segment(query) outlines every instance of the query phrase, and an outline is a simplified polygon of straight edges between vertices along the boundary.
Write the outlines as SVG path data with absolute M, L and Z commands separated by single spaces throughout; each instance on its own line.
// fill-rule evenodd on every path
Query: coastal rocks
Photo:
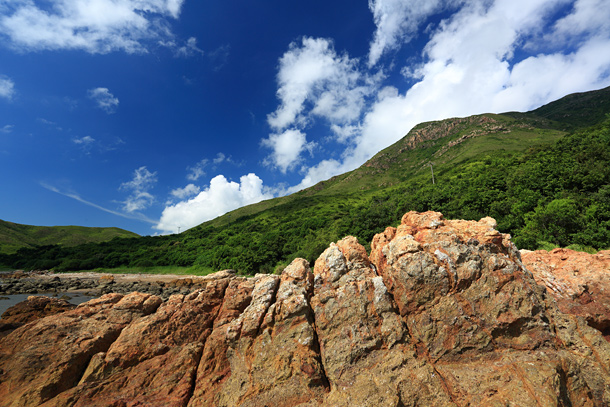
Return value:
M 0 406 L 244 406 L 303 407 L 326 406 L 422 407 L 503 406 L 610 406 L 610 343 L 581 317 L 563 313 L 544 287 L 537 285 L 509 238 L 495 230 L 495 222 L 490 217 L 477 222 L 444 219 L 439 212 L 407 213 L 399 226 L 376 235 L 372 243 L 370 257 L 353 236 L 329 245 L 312 267 L 304 259 L 296 259 L 279 275 L 257 275 L 248 279 L 222 271 L 197 282 L 198 288 L 188 295 L 176 294 L 163 303 L 159 296 L 136 293 L 128 295 L 110 294 L 68 311 L 32 321 L 0 339 Z M 195 279 L 179 283 L 195 286 Z
M 560 310 L 565 313 L 583 317 L 589 325 L 602 332 L 610 342 L 610 251 L 601 251 L 596 254 L 592 254 L 559 248 L 548 252 L 543 250 L 533 251 L 522 251 L 521 256 L 525 265 L 532 273 L 537 283 L 546 287 L 550 295 L 554 297 Z
M 118 276 L 107 274 L 83 273 L 50 274 L 46 272 L 27 272 L 17 271 L 10 273 L 0 273 L 0 295 L 75 292 L 92 296 L 97 296 L 110 293 L 128 294 L 135 291 L 159 296 L 164 300 L 175 294 L 187 295 L 206 286 L 209 276 L 201 277 L 169 278 L 157 275 L 124 275 Z M 224 270 L 215 274 L 217 278 L 226 278 L 235 275 L 235 270 Z
M 99 352 L 106 351 L 128 324 L 139 317 L 153 313 L 161 302 L 160 298 L 140 293 L 134 293 L 129 295 L 109 294 L 88 302 L 72 310 L 44 318 L 18 328 L 0 340 L 0 403 L 5 406 L 31 406 L 38 405 L 77 385 L 92 356 Z
M 5 311 L 2 315 L 0 321 L 0 337 L 4 336 L 13 330 L 29 322 L 48 316 L 60 313 L 75 308 L 75 305 L 68 303 L 66 300 L 54 298 L 38 296 L 29 296 L 27 300 L 19 303 Z
M 224 293 L 229 280 L 211 280 L 203 289 L 185 296 L 180 294 L 174 295 L 153 313 L 135 320 L 121 331 L 118 337 L 109 348 L 93 355 L 77 386 L 65 392 L 48 403 L 54 406 L 85 406 L 104 405 L 109 400 L 123 401 L 136 400 L 142 405 L 153 405 L 159 400 L 163 400 L 163 406 L 184 406 L 190 397 L 194 380 L 204 343 L 211 332 L 213 322 L 223 301 Z

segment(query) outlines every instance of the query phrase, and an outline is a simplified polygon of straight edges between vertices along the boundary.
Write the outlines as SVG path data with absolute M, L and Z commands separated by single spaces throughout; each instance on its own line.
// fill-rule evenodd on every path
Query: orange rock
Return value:
M 489 217 L 478 221 L 446 220 L 439 212 L 407 213 L 398 228 L 389 228 L 373 238 L 370 257 L 354 237 L 347 237 L 329 246 L 316 261 L 313 272 L 304 259 L 296 259 L 279 275 L 257 275 L 248 279 L 227 271 L 192 280 L 200 289 L 186 296 L 176 294 L 163 304 L 158 297 L 136 293 L 126 296 L 110 294 L 66 312 L 34 320 L 0 339 L 0 406 L 8 406 L 243 406 L 304 407 L 393 406 L 445 407 L 468 406 L 610 406 L 610 343 L 582 318 L 560 311 L 586 310 L 590 325 L 601 324 L 606 289 L 603 270 L 608 254 L 576 260 L 573 254 L 565 251 L 550 253 L 558 259 L 536 258 L 543 272 L 527 270 L 509 236 L 495 231 L 495 221 Z M 539 280 L 563 294 L 557 301 L 533 278 L 538 273 L 547 279 Z M 572 280 L 562 280 L 560 269 L 572 274 Z M 578 302 L 561 305 L 561 300 L 574 297 Z
M 0 322 L 0 337 L 7 335 L 11 331 L 25 324 L 47 316 L 54 315 L 75 308 L 76 305 L 71 304 L 65 300 L 43 296 L 29 296 L 26 301 L 21 302 L 7 309 L 2 315 Z
M 610 342 L 610 251 L 601 251 L 596 254 L 592 254 L 559 248 L 548 252 L 543 250 L 533 251 L 522 251 L 521 255 L 523 262 L 532 273 L 537 283 L 546 287 L 548 291 L 556 300 L 560 310 L 566 313 L 583 317 L 589 325 L 601 331 Z

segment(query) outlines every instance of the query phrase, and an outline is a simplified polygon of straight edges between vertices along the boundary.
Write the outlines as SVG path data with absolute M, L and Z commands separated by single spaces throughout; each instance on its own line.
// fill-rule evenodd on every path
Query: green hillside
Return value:
M 99 244 L 89 244 L 70 248 L 54 247 L 23 249 L 14 255 L 0 258 L 0 262 L 23 268 L 54 268 L 58 270 L 75 270 L 99 267 L 146 266 L 189 266 L 203 270 L 232 268 L 244 273 L 272 272 L 298 256 L 314 261 L 330 242 L 354 234 L 366 247 L 374 235 L 389 225 L 396 225 L 408 210 L 438 210 L 448 218 L 478 219 L 485 216 L 497 218 L 499 231 L 511 233 L 518 247 L 531 249 L 556 245 L 577 247 L 592 250 L 610 247 L 610 95 L 610 88 L 597 91 L 571 95 L 529 113 L 486 114 L 419 124 L 401 140 L 377 154 L 361 167 L 289 196 L 270 200 L 236 210 L 177 235 L 120 240 Z M 430 167 L 434 170 L 434 185 Z
M 117 228 L 84 227 L 78 226 L 58 226 L 48 227 L 24 225 L 0 220 L 0 253 L 14 253 L 20 248 L 50 245 L 71 246 L 76 246 L 84 243 L 109 241 L 116 237 L 137 237 L 138 235 L 132 232 Z

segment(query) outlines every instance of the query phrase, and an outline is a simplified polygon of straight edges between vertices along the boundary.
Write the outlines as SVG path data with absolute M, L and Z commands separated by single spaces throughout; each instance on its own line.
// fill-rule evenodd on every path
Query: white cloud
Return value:
M 230 159 L 225 156 L 226 155 L 222 153 L 218 153 L 215 159 L 213 159 L 213 163 L 217 165 L 225 161 L 225 160 L 230 161 Z
M 86 200 L 81 197 L 76 193 L 63 191 L 51 185 L 41 182 L 40 185 L 44 188 L 51 191 L 59 194 L 73 199 L 84 204 L 105 212 L 128 219 L 132 219 L 147 222 L 153 224 L 157 223 L 155 221 L 148 218 L 144 215 L 140 213 L 125 213 L 114 211 L 94 203 Z
M 184 199 L 191 196 L 196 195 L 201 191 L 200 187 L 197 186 L 191 183 L 192 184 L 189 184 L 183 188 L 178 188 L 171 191 L 171 195 L 179 199 Z
M 0 6 L 4 8 L 4 14 L 0 19 L 0 32 L 7 36 L 15 48 L 27 51 L 68 49 L 84 50 L 91 53 L 105 53 L 120 50 L 130 53 L 146 52 L 145 40 L 173 37 L 165 18 L 178 18 L 184 0 L 59 0 L 52 2 L 49 7 L 43 8 L 31 0 L 0 0 Z
M 152 173 L 144 166 L 142 166 L 134 171 L 134 175 L 132 180 L 121 184 L 118 190 L 123 190 L 130 193 L 124 204 L 123 209 L 127 212 L 131 213 L 137 211 L 143 210 L 149 207 L 154 202 L 154 196 L 148 191 L 155 186 L 157 181 L 156 172 Z
M 195 181 L 205 174 L 204 168 L 208 165 L 208 160 L 206 159 L 202 159 L 202 160 L 193 166 L 191 167 L 187 167 L 187 169 L 188 173 L 186 177 L 188 180 Z
M 284 173 L 293 168 L 302 160 L 301 153 L 308 150 L 311 154 L 316 143 L 308 141 L 304 129 L 317 118 L 321 118 L 332 126 L 337 139 L 344 142 L 360 118 L 368 97 L 382 78 L 382 74 L 371 75 L 363 74 L 358 68 L 360 62 L 356 59 L 351 59 L 346 55 L 338 55 L 333 48 L 332 42 L 326 39 L 304 37 L 300 43 L 294 42 L 280 60 L 277 78 L 279 88 L 277 92 L 280 104 L 276 111 L 268 115 L 268 123 L 275 132 L 262 141 L 262 145 L 274 150 L 264 163 L 277 167 Z
M 222 175 L 218 175 L 211 180 L 209 186 L 193 198 L 165 208 L 159 221 L 155 228 L 165 233 L 173 233 L 193 227 L 237 208 L 258 202 L 264 199 L 269 199 L 273 197 L 263 186 L 262 180 L 256 174 L 251 173 L 241 177 L 239 183 L 229 181 Z
M 85 136 L 81 138 L 75 138 L 72 140 L 75 144 L 82 145 L 88 145 L 94 142 L 96 140 L 90 136 Z
M 440 11 L 444 8 L 458 1 L 426 0 L 427 1 L 413 0 L 369 0 L 369 7 L 372 13 L 377 28 L 370 46 L 368 63 L 370 68 L 376 64 L 384 52 L 397 48 L 404 43 L 409 42 L 413 37 L 417 35 L 419 29 L 429 16 Z
M 601 35 L 608 36 L 610 29 L 608 22 L 608 16 L 610 16 L 610 2 L 603 0 L 579 0 L 574 3 L 573 12 L 555 23 L 555 29 L 553 33 L 546 38 L 552 41 L 569 40 L 578 34 Z
M 114 96 L 109 90 L 108 88 L 100 87 L 88 90 L 88 96 L 97 103 L 97 107 L 105 111 L 109 114 L 111 114 L 115 112 L 119 104 L 119 99 Z
M 10 100 L 12 100 L 12 96 L 13 97 L 15 92 L 14 87 L 14 82 L 9 78 L 2 75 L 0 75 L 0 97 Z
M 333 176 L 341 174 L 354 169 L 355 167 L 350 167 L 350 163 L 347 161 L 340 161 L 332 159 L 322 161 L 316 165 L 307 169 L 305 175 L 299 184 L 285 189 L 278 195 L 283 195 L 296 192 L 314 185 L 321 181 L 329 179 Z
M 4 133 L 7 134 L 12 132 L 15 126 L 13 125 L 6 125 L 0 128 L 0 133 Z
M 378 86 L 375 90 L 376 98 L 372 102 L 365 98 L 361 119 L 341 124 L 331 122 L 329 128 L 336 140 L 347 144 L 339 159 L 326 159 L 304 170 L 305 175 L 299 184 L 289 188 L 286 192 L 293 192 L 357 167 L 382 149 L 399 140 L 416 124 L 427 121 L 488 112 L 528 111 L 570 93 L 602 88 L 610 84 L 610 3 L 600 0 L 506 0 L 465 2 L 457 11 L 458 1 L 433 2 L 429 5 L 403 1 L 378 0 L 369 2 L 378 26 L 369 56 L 369 63 L 374 64 L 383 53 L 399 47 L 402 43 L 410 41 L 415 29 L 428 23 L 426 18 L 441 10 L 457 9 L 454 13 L 428 30 L 430 37 L 419 62 L 391 68 L 403 73 L 414 85 L 406 91 L 400 91 L 394 86 Z M 551 19 L 563 8 L 568 14 L 556 22 Z M 533 52 L 528 58 L 520 56 Z
M 277 94 L 281 102 L 277 110 L 268 116 L 268 124 L 276 130 L 280 131 L 290 126 L 307 124 L 309 113 L 325 118 L 334 123 L 346 123 L 357 119 L 364 107 L 364 99 L 372 90 L 374 79 L 363 75 L 358 69 L 358 60 L 350 58 L 346 55 L 338 55 L 333 48 L 332 42 L 326 39 L 305 37 L 300 44 L 293 42 L 280 60 L 277 79 L 279 87 Z M 307 107 L 310 111 L 303 113 Z
M 183 57 L 188 57 L 196 54 L 203 55 L 204 51 L 197 46 L 197 39 L 194 37 L 190 37 L 183 46 L 178 48 L 175 55 Z
M 297 129 L 289 129 L 280 134 L 272 134 L 266 139 L 262 140 L 262 145 L 273 149 L 272 154 L 265 160 L 265 164 L 279 168 L 282 173 L 286 173 L 289 170 L 294 168 L 300 161 L 300 156 L 303 151 L 307 150 L 311 152 L 315 145 L 313 142 L 307 142 L 306 135 Z

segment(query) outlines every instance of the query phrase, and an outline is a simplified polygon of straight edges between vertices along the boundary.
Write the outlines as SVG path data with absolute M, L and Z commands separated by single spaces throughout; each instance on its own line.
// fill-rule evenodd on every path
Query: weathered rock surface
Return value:
M 595 255 L 561 248 L 549 252 L 541 250 L 531 252 L 525 251 L 521 253 L 524 264 L 532 272 L 537 283 L 546 287 L 548 291 L 555 299 L 559 308 L 562 312 L 583 317 L 589 325 L 603 332 L 606 338 L 610 341 L 610 251 L 601 251 Z
M 19 303 L 7 309 L 2 315 L 0 321 L 0 337 L 4 336 L 13 330 L 29 322 L 34 321 L 43 317 L 57 314 L 77 307 L 62 299 L 39 296 L 30 296 L 27 300 Z
M 175 295 L 163 303 L 158 296 L 137 293 L 128 295 L 110 294 L 69 311 L 30 322 L 0 340 L 0 406 L 46 405 L 51 406 L 393 406 L 610 406 L 610 343 L 581 317 L 563 313 L 544 287 L 537 285 L 508 236 L 496 232 L 494 219 L 486 218 L 478 222 L 445 220 L 440 213 L 406 213 L 399 228 L 390 228 L 374 237 L 370 257 L 353 236 L 332 244 L 317 260 L 312 270 L 306 260 L 296 259 L 280 274 L 243 278 L 227 272 L 209 276 L 199 289 L 189 295 Z

